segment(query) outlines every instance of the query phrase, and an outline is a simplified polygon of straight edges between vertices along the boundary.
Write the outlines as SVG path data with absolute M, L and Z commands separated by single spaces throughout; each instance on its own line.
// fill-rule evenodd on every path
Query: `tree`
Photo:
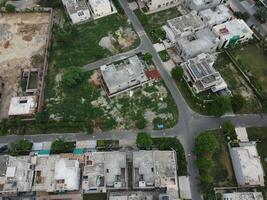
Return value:
M 233 95 L 232 100 L 232 106 L 234 111 L 236 112 L 242 110 L 246 103 L 246 102 L 245 98 L 241 95 L 239 94 L 235 94 L 237 95 Z
M 219 144 L 218 143 L 217 138 L 216 140 L 215 133 L 212 131 L 208 131 L 201 133 L 195 140 L 195 149 L 194 149 L 197 154 L 204 154 L 206 153 L 211 154 L 217 149 Z
M 47 112 L 45 111 L 40 112 L 36 113 L 36 123 L 39 124 L 47 122 L 49 120 L 49 116 Z
M 58 8 L 62 7 L 62 1 L 60 0 L 41 0 L 40 3 L 41 6 L 43 7 L 47 7 Z
M 202 158 L 198 158 L 196 162 L 197 165 L 200 171 L 208 171 L 212 164 L 212 161 L 204 157 L 200 157 Z
M 181 80 L 183 76 L 183 70 L 181 66 L 177 66 L 173 68 L 171 72 L 172 78 L 177 81 Z
M 235 132 L 235 126 L 229 121 L 225 121 L 227 122 L 224 122 L 222 127 L 223 131 L 223 133 L 228 134 L 236 133 Z
M 146 119 L 143 117 L 139 118 L 136 122 L 136 127 L 139 129 L 144 129 L 146 126 Z
M 207 175 L 204 175 L 200 177 L 200 181 L 201 181 L 203 185 L 208 185 L 212 183 L 213 182 L 213 178 L 211 176 Z
M 215 116 L 221 116 L 226 113 L 226 112 L 231 110 L 232 104 L 231 106 L 231 101 L 230 97 L 224 96 L 219 96 L 214 99 L 215 100 L 211 103 L 210 112 L 211 114 Z
M 63 86 L 63 87 L 68 88 L 72 88 L 77 86 L 84 80 L 84 76 L 82 71 L 78 68 L 72 67 L 68 69 L 67 70 L 63 75 L 61 82 Z
M 16 11 L 16 9 L 14 5 L 10 4 L 6 4 L 5 8 L 6 12 L 7 12 L 11 13 Z
M 150 148 L 152 144 L 152 140 L 150 135 L 145 132 L 142 132 L 138 133 L 138 135 L 136 141 L 137 145 L 139 148 L 147 150 L 150 149 Z
M 254 15 L 260 22 L 261 23 L 265 23 L 267 19 L 267 12 L 265 7 L 259 7 Z
M 150 64 L 148 65 L 152 64 L 152 55 L 149 53 L 145 53 L 144 56 L 144 60 L 148 63 L 146 64 Z
M 67 153 L 73 151 L 73 150 L 75 147 L 74 143 L 70 142 L 65 142 L 62 140 L 57 140 L 53 142 L 51 146 L 51 150 L 52 152 L 57 154 L 62 153 Z
M 241 12 L 237 11 L 238 12 L 234 12 L 235 17 L 241 19 L 243 19 L 245 21 L 250 17 L 249 13 L 245 12 Z
M 24 155 L 28 155 L 31 150 L 33 144 L 30 141 L 26 140 L 21 140 L 19 141 L 10 143 L 9 146 L 9 153 L 13 156 Z

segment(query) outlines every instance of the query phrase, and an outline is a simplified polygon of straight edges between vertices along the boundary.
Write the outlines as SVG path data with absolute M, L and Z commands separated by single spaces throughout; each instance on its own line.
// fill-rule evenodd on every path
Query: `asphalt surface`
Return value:
M 158 54 L 154 48 L 143 27 L 137 17 L 129 7 L 126 0 L 119 0 L 121 5 L 139 36 L 141 40 L 141 45 L 137 48 L 128 52 L 117 55 L 94 62 L 83 67 L 83 71 L 92 70 L 97 68 L 104 64 L 106 64 L 125 58 L 140 52 L 148 52 L 152 55 L 154 63 L 157 67 L 179 110 L 179 116 L 178 123 L 173 128 L 159 131 L 148 131 L 152 137 L 176 137 L 180 140 L 184 147 L 187 158 L 189 177 L 190 175 L 191 188 L 193 200 L 197 200 L 201 199 L 201 194 L 199 188 L 199 177 L 198 170 L 195 164 L 196 159 L 192 151 L 194 146 L 194 138 L 200 133 L 206 130 L 213 129 L 217 129 L 221 127 L 224 121 L 229 120 L 237 126 L 249 127 L 258 126 L 267 126 L 267 115 L 258 115 L 254 114 L 244 115 L 233 115 L 220 117 L 220 118 L 205 116 L 195 113 L 187 104 L 170 75 L 165 69 L 161 60 Z M 57 139 L 62 139 L 68 141 L 92 139 L 135 139 L 138 131 L 136 130 L 126 130 L 124 131 L 114 130 L 112 131 L 95 133 L 94 135 L 89 135 L 85 133 L 74 133 L 54 134 L 32 135 L 18 136 L 14 135 L 4 136 L 0 137 L 0 144 L 6 144 L 10 142 L 22 139 L 28 139 L 35 142 L 49 141 L 53 141 Z

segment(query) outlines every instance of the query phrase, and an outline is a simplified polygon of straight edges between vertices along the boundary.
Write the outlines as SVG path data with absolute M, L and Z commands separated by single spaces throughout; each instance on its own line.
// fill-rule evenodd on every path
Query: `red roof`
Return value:
M 161 79 L 161 76 L 158 70 L 156 69 L 148 71 L 145 72 L 146 76 L 150 79 Z

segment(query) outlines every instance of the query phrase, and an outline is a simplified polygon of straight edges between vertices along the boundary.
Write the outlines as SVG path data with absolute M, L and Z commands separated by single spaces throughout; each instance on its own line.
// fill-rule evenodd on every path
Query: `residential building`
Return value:
M 213 28 L 212 27 L 226 22 L 232 19 L 232 15 L 230 9 L 223 4 L 219 5 L 216 8 L 212 9 L 208 8 L 210 9 L 203 10 L 199 12 L 199 15 L 203 21 L 207 24 L 209 28 Z
M 82 181 L 82 188 L 85 193 L 92 193 L 105 192 L 109 190 L 127 189 L 128 185 L 128 179 L 126 157 L 126 152 L 118 152 L 114 151 L 112 152 L 89 152 L 85 153 L 84 158 L 83 178 Z
M 260 192 L 235 192 L 231 193 L 224 193 L 223 196 L 223 200 L 262 200 L 264 199 L 262 193 Z
M 12 97 L 11 100 L 9 108 L 8 114 L 10 117 L 15 116 L 32 117 L 36 114 L 36 112 L 38 101 L 38 97 L 36 96 L 22 96 L 20 97 Z
M 186 200 L 191 200 L 192 198 L 190 183 L 189 177 L 187 176 L 179 176 L 178 178 L 179 188 L 180 198 Z
M 16 196 L 20 193 L 25 192 L 30 192 L 32 189 L 32 182 L 33 180 L 34 170 L 32 167 L 34 161 L 31 157 L 27 156 L 21 156 L 17 157 L 9 156 L 1 156 L 0 159 L 1 170 L 0 183 L 1 187 L 0 192 L 3 196 Z
M 223 0 L 187 0 L 187 7 L 188 7 L 192 10 L 200 11 L 205 9 L 212 8 L 213 8 L 222 3 L 223 3 Z
M 200 54 L 196 57 L 191 59 L 181 64 L 182 67 L 184 72 L 184 76 L 187 82 L 191 85 L 192 85 L 192 89 L 195 93 L 199 93 L 203 91 L 210 90 L 213 92 L 217 92 L 221 90 L 227 89 L 227 85 L 224 80 L 221 76 L 219 72 L 215 70 L 213 66 L 214 60 L 214 59 L 211 55 L 202 53 L 204 54 Z
M 103 83 L 103 86 L 109 97 L 112 97 L 116 95 L 126 91 L 140 86 L 148 81 L 148 79 L 144 71 L 144 66 L 137 56 L 133 56 L 123 61 L 122 63 L 118 64 L 104 65 L 100 67 L 101 74 L 101 78 Z
M 230 148 L 230 153 L 236 178 L 237 182 L 239 186 L 264 186 L 264 173 L 260 158 L 257 151 L 256 146 L 257 145 L 253 142 L 249 143 L 239 143 L 241 147 L 234 147 Z
M 68 13 L 70 18 L 71 18 L 73 24 L 79 23 L 90 19 L 91 18 L 91 14 L 90 13 L 89 8 L 85 0 L 62 0 L 62 2 Z
M 178 39 L 177 40 L 176 46 L 178 50 L 180 53 L 180 57 L 185 60 L 195 57 L 199 54 L 204 53 L 215 53 L 217 48 L 219 44 L 219 40 L 214 34 L 214 33 L 207 28 L 198 31 L 193 34 L 186 37 L 182 37 Z
M 111 1 L 112 0 L 89 0 L 88 2 L 92 12 L 93 16 L 105 16 L 111 14 L 113 11 L 113 7 Z
M 253 38 L 253 32 L 244 21 L 245 20 L 239 19 L 234 19 L 213 27 L 213 29 L 212 29 L 215 34 L 220 40 L 219 48 L 224 48 L 228 46 L 229 45 L 234 45 L 239 43 L 243 43 Z
M 166 9 L 172 7 L 179 5 L 181 2 L 181 0 L 142 0 L 140 1 L 144 2 L 149 11 L 153 11 Z
M 193 11 L 192 12 L 186 15 L 181 16 L 167 21 L 167 25 L 163 26 L 164 31 L 166 32 L 166 36 L 172 43 L 176 43 L 176 42 L 178 38 L 185 37 L 193 34 L 199 30 L 204 28 L 205 26 L 204 22 L 201 19 L 197 14 L 197 12 Z
M 133 182 L 133 189 L 145 189 L 162 188 L 166 188 L 166 193 L 167 199 L 178 200 L 178 185 L 177 174 L 176 159 L 176 155 L 174 151 L 138 151 L 133 153 L 133 172 L 132 176 Z

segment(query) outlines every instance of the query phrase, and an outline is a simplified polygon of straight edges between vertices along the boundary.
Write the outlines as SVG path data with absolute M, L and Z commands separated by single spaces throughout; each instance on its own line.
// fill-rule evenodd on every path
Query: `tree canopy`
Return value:
M 28 155 L 30 152 L 33 144 L 31 144 L 33 143 L 27 140 L 18 140 L 20 141 L 10 143 L 9 146 L 9 153 L 14 156 L 23 155 Z
M 172 78 L 177 81 L 179 81 L 183 76 L 183 70 L 181 66 L 177 66 L 173 68 L 171 72 Z
M 75 87 L 81 83 L 84 79 L 83 72 L 78 68 L 72 67 L 68 69 L 67 69 L 63 75 L 61 82 L 63 86 L 63 87 L 68 88 L 70 88 Z
M 198 154 L 208 153 L 210 154 L 215 151 L 218 146 L 219 145 L 217 140 L 213 131 L 208 131 L 201 133 L 195 140 L 195 152 Z
M 214 99 L 214 100 L 211 104 L 210 110 L 211 114 L 215 115 L 216 116 L 221 116 L 227 112 L 227 111 L 231 111 L 232 105 L 231 106 L 231 101 L 230 97 L 224 96 L 219 96 Z
M 57 140 L 53 142 L 51 146 L 51 149 L 52 153 L 58 154 L 61 153 L 67 153 L 73 151 L 74 147 L 75 149 L 75 144 L 71 142 L 65 142 L 62 140 Z
M 147 150 L 151 148 L 152 142 L 151 136 L 145 132 L 142 132 L 138 133 L 138 135 L 136 141 L 137 145 L 139 148 Z

